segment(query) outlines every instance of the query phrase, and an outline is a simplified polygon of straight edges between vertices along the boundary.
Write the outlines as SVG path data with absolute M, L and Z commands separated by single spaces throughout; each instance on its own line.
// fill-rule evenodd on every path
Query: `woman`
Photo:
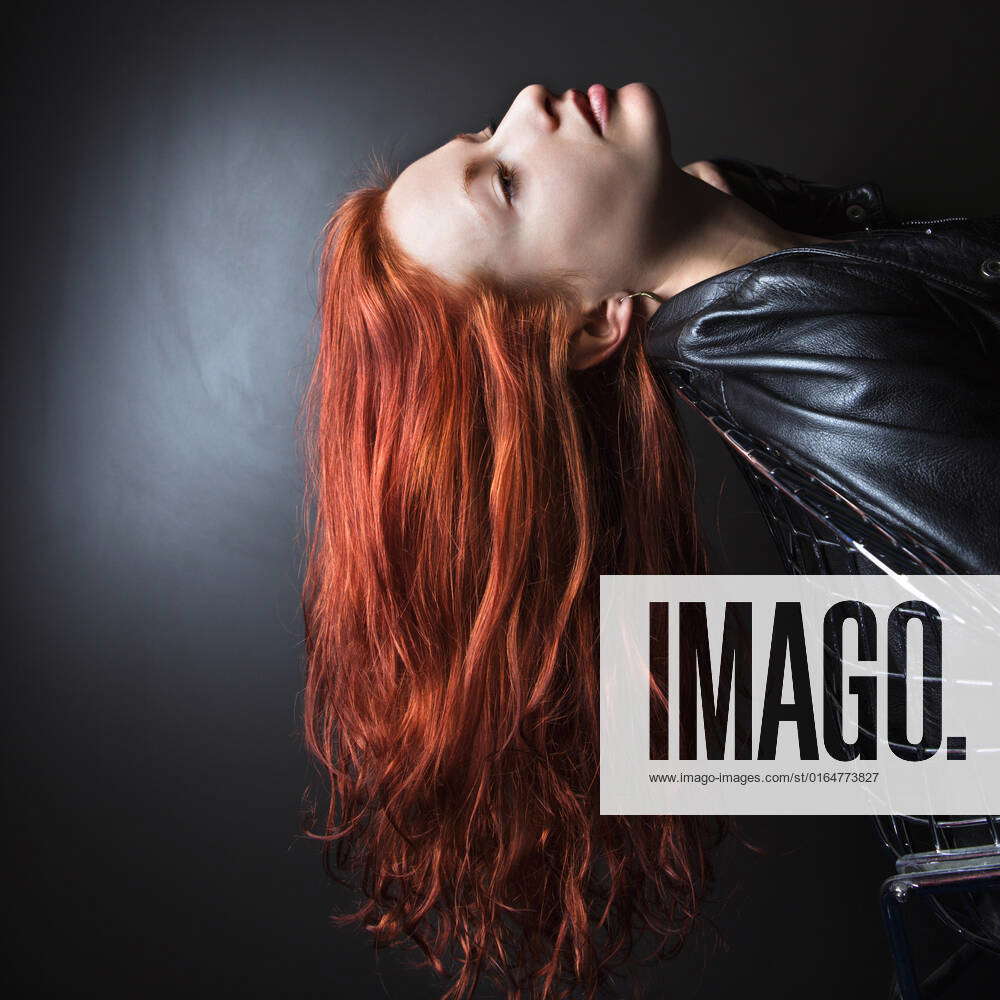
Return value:
M 755 198 L 734 197 L 741 164 L 676 166 L 663 108 L 653 89 L 636 82 L 611 93 L 601 86 L 554 95 L 538 84 L 521 90 L 499 125 L 457 136 L 395 174 L 379 166 L 372 184 L 345 197 L 327 227 L 321 270 L 318 354 L 305 403 L 311 538 L 303 594 L 308 662 L 305 735 L 332 786 L 320 832 L 338 865 L 359 871 L 368 902 L 341 921 L 363 920 L 380 943 L 412 939 L 435 969 L 458 971 L 446 998 L 467 997 L 483 975 L 505 986 L 509 996 L 592 996 L 611 968 L 629 955 L 636 931 L 651 933 L 659 951 L 683 942 L 710 876 L 709 852 L 720 830 L 699 817 L 601 816 L 598 809 L 598 611 L 600 574 L 700 573 L 709 570 L 693 513 L 691 469 L 665 375 L 680 370 L 724 396 L 724 387 L 674 351 L 698 342 L 698 311 L 659 312 L 691 303 L 708 311 L 757 282 L 757 327 L 766 322 L 769 295 L 788 306 L 795 290 L 763 281 L 756 265 L 796 249 L 850 246 L 852 222 L 827 232 L 818 213 L 787 212 L 784 219 L 816 220 L 815 232 L 792 230 L 757 206 L 787 204 L 759 184 Z

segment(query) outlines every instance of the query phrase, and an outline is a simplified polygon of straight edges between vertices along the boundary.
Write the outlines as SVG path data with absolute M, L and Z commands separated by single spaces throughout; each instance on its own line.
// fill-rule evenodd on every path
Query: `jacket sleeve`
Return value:
M 958 572 L 1000 573 L 1000 422 L 1000 376 L 997 343 L 984 344 L 982 328 L 959 325 L 916 283 L 837 260 L 777 257 L 752 270 L 720 303 L 690 318 L 676 331 L 652 330 L 647 352 L 656 366 L 681 367 L 693 392 L 725 415 L 736 428 L 775 449 L 799 469 L 817 475 L 882 524 L 905 531 L 942 555 Z
M 888 207 L 881 186 L 872 181 L 843 186 L 830 185 L 797 177 L 766 165 L 731 156 L 716 156 L 709 159 L 720 171 L 734 194 L 788 230 L 812 235 L 829 236 L 871 228 L 891 227 L 899 223 L 898 215 Z

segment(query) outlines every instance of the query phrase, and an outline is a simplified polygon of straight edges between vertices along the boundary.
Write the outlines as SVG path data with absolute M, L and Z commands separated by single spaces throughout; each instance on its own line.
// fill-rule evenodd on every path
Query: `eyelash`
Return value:
M 519 178 L 518 171 L 499 160 L 495 160 L 495 165 L 497 169 L 497 174 L 506 199 L 509 205 L 514 199 L 519 189 Z M 499 125 L 499 121 L 493 120 L 484 127 L 483 131 L 488 131 L 490 137 L 494 135 Z

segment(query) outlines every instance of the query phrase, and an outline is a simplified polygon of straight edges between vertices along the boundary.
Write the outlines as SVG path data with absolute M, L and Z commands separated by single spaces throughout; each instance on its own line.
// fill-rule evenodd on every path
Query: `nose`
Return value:
M 529 109 L 528 117 L 537 123 L 543 130 L 552 131 L 559 127 L 559 117 L 555 110 L 555 103 L 552 95 L 543 84 L 534 84 L 524 88 L 520 96 Z

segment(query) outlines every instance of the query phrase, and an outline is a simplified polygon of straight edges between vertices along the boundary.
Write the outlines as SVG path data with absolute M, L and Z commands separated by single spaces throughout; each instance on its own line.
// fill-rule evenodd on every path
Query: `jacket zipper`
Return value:
M 901 225 L 929 225 L 946 222 L 955 221 L 968 221 L 969 216 L 955 216 L 951 217 L 944 217 L 932 219 L 920 220 L 902 220 Z

